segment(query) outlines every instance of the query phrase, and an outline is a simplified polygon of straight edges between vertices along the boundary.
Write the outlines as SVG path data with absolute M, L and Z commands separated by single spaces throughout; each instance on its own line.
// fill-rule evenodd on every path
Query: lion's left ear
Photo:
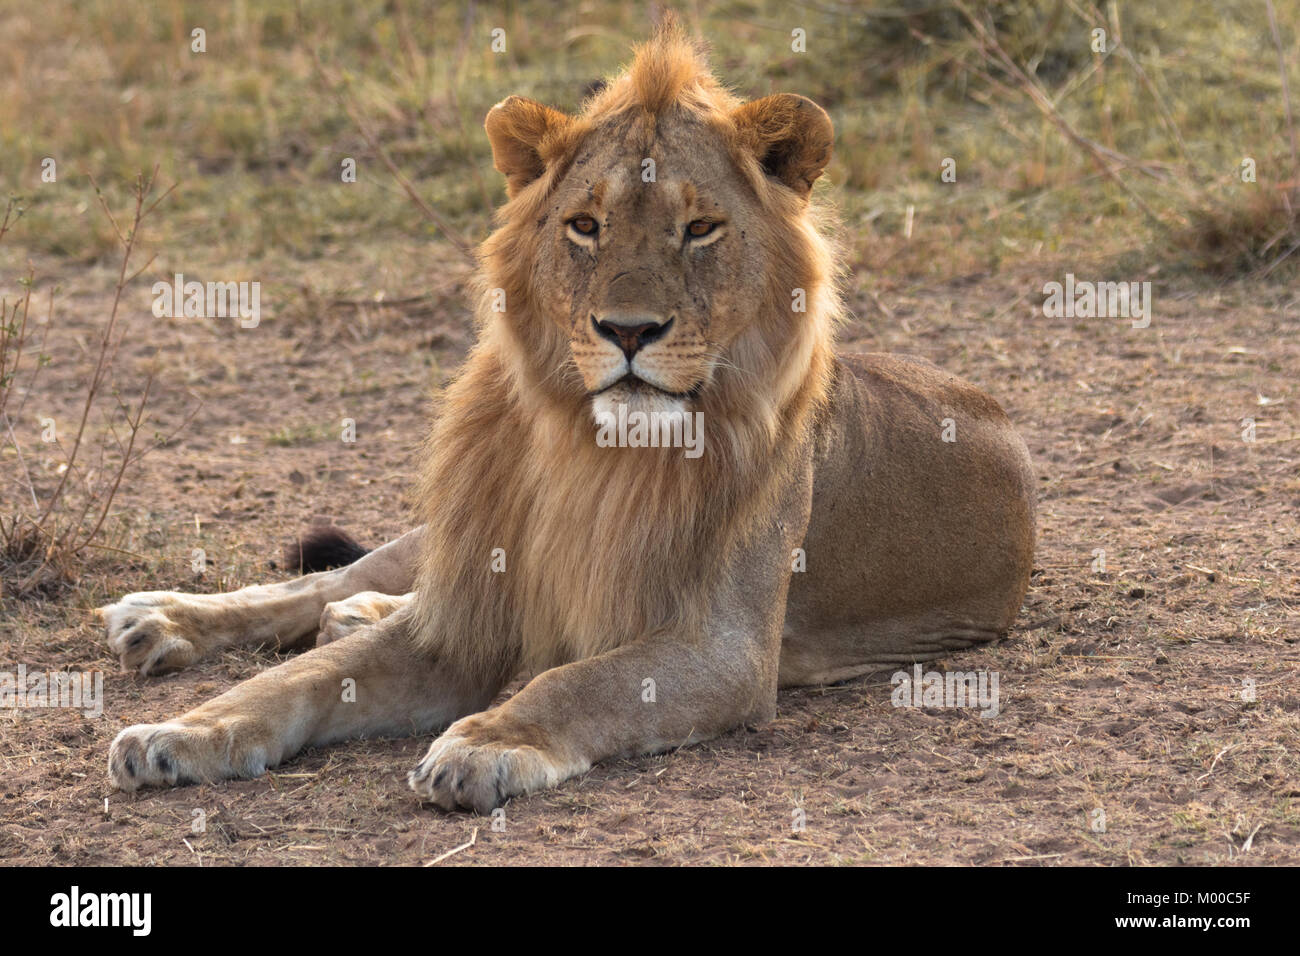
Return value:
M 511 96 L 493 107 L 486 116 L 485 127 L 493 152 L 494 167 L 507 178 L 507 192 L 511 198 L 545 172 L 548 153 L 546 146 L 573 122 L 573 118 L 533 100 L 519 96 Z
M 731 117 L 743 142 L 754 152 L 765 171 L 802 195 L 807 196 L 831 158 L 833 139 L 833 127 L 830 118 L 822 108 L 808 98 L 793 94 L 775 94 L 746 104 L 733 111 Z

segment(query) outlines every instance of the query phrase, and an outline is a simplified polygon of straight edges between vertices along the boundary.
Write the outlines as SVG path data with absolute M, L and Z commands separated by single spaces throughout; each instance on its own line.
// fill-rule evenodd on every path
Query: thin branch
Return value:
M 1130 197 L 1144 215 L 1162 232 L 1168 232 L 1170 228 L 1113 168 L 1105 154 L 1118 155 L 1101 147 L 1079 134 L 1060 114 L 1037 81 L 1027 75 L 1004 50 L 998 41 L 962 0 L 953 0 L 953 5 L 968 21 L 980 42 L 980 52 L 987 62 L 994 64 L 1014 80 L 1022 91 L 1040 111 L 1068 140 L 1086 153 L 1102 173 Z
M 1139 81 L 1151 96 L 1160 114 L 1163 124 L 1175 140 L 1183 160 L 1194 177 L 1199 180 L 1200 174 L 1191 156 L 1180 129 L 1159 90 L 1123 40 L 1117 37 L 1115 45 L 1108 53 L 1117 52 L 1132 68 Z M 1068 0 L 1070 7 L 1080 18 L 1097 26 L 1104 28 L 1106 24 L 1100 13 L 1095 7 L 1084 9 L 1074 0 Z
M 472 244 L 421 196 L 375 137 L 350 100 L 346 98 L 320 58 L 319 51 L 313 47 L 313 56 L 318 73 L 341 107 L 348 115 L 371 150 L 375 153 L 424 216 L 458 249 L 468 262 L 476 265 L 476 258 Z
M 141 177 L 137 178 L 136 199 L 132 230 L 129 235 L 124 237 L 93 175 L 88 175 L 102 207 L 122 242 L 124 247 L 119 274 L 109 320 L 105 327 L 95 368 L 88 383 L 86 396 L 67 466 L 38 523 L 44 523 L 61 498 L 76 461 L 92 407 L 98 394 L 110 357 L 112 336 L 116 326 L 122 295 L 125 288 L 128 265 L 137 238 L 139 225 L 142 218 L 142 206 L 147 191 L 152 188 L 153 175 L 146 186 Z
M 128 417 L 129 433 L 128 441 L 119 466 L 107 493 L 102 496 L 103 505 L 95 524 L 79 543 L 70 548 L 70 553 L 76 554 L 95 538 L 103 524 L 125 473 L 131 462 L 131 453 L 141 425 L 154 379 L 152 372 L 146 381 L 134 421 Z
M 1285 114 L 1288 130 L 1290 150 L 1294 173 L 1300 178 L 1300 149 L 1298 149 L 1288 78 L 1282 43 L 1274 6 L 1272 0 L 1265 0 L 1271 33 L 1278 56 L 1279 71 L 1284 101 Z
M 153 261 L 152 256 L 143 269 L 130 270 L 142 222 L 175 188 L 175 184 L 148 204 L 157 180 L 158 166 L 148 175 L 136 176 L 135 199 L 129 230 L 124 230 L 108 204 L 93 175 L 89 177 L 103 211 L 121 242 L 122 252 L 112 305 L 101 335 L 93 369 L 86 385 L 85 398 L 75 436 L 58 484 L 42 510 L 29 478 L 34 505 L 40 513 L 32 524 L 49 543 L 41 560 L 16 589 L 21 592 L 31 589 L 51 562 L 62 556 L 76 555 L 88 547 L 105 547 L 93 543 L 102 530 L 127 469 L 151 448 L 137 451 L 136 446 L 154 384 L 154 375 L 150 373 L 138 402 L 129 408 L 114 391 L 114 398 L 128 429 L 125 444 L 110 420 L 107 429 L 121 457 L 107 481 L 95 476 L 106 470 L 107 437 L 98 444 L 98 460 L 88 472 L 79 462 L 92 411 L 96 407 L 125 335 L 117 331 L 124 291 Z M 60 510 L 75 472 L 84 488 L 80 512 L 63 522 Z M 51 316 L 53 308 L 53 290 L 50 305 Z
M 12 426 L 6 414 L 0 411 L 0 417 L 3 421 L 17 455 L 18 462 L 22 469 L 24 478 L 32 501 L 34 510 L 39 510 L 39 502 L 24 459 L 22 455 L 18 440 L 13 431 Z

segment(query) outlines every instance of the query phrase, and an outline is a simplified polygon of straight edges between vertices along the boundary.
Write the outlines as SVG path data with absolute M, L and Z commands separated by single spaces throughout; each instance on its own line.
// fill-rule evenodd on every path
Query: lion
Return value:
M 152 676 L 236 644 L 317 645 L 171 721 L 125 728 L 109 748 L 110 781 L 123 790 L 259 775 L 306 748 L 365 736 L 439 733 L 407 780 L 423 803 L 486 814 L 513 797 L 553 787 L 612 756 L 658 753 L 775 718 L 779 688 L 837 682 L 994 640 L 1008 632 L 1028 587 L 1034 544 L 1035 482 L 1027 449 L 997 401 L 925 361 L 883 354 L 837 354 L 839 254 L 827 234 L 828 210 L 811 192 L 832 157 L 833 128 L 827 112 L 805 97 L 782 93 L 743 103 L 714 78 L 697 43 L 668 23 L 574 116 L 515 95 L 491 108 L 484 125 L 508 198 L 479 254 L 477 338 L 458 377 L 443 391 L 423 458 L 417 529 L 343 567 L 220 595 L 137 592 L 99 610 L 122 666 Z M 623 426 L 633 420 L 679 440 L 683 421 L 699 423 L 700 455 Z M 493 707 L 502 690 L 522 675 L 527 684 Z M 618 421 L 622 440 L 597 442 Z

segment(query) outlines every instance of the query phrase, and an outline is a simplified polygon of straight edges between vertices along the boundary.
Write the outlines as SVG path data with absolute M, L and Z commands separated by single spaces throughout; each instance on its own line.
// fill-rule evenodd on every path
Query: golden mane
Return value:
M 462 674 L 467 688 L 508 679 L 522 667 L 535 671 L 606 651 L 638 637 L 658 633 L 695 633 L 726 555 L 758 514 L 771 513 L 774 490 L 826 397 L 832 365 L 833 332 L 840 309 L 833 247 L 813 224 L 818 206 L 769 184 L 730 117 L 741 103 L 711 75 L 697 46 L 670 22 L 637 51 L 630 68 L 587 102 L 582 113 L 542 141 L 546 170 L 497 212 L 497 228 L 479 250 L 477 340 L 459 377 L 444 392 L 426 451 L 417 507 L 428 530 L 418 590 L 418 643 Z M 678 449 L 596 447 L 589 401 L 573 368 L 567 342 L 541 309 L 532 267 L 542 237 L 535 223 L 584 139 L 618 116 L 648 124 L 678 108 L 689 111 L 734 144 L 738 174 L 749 179 L 771 230 L 772 267 L 765 297 L 695 407 L 706 416 L 704 457 L 687 460 Z M 791 291 L 806 289 L 807 312 L 791 311 Z M 485 647 L 471 637 L 478 632 L 508 636 Z M 504 292 L 508 312 L 494 312 L 490 303 Z M 504 555 L 505 571 L 493 571 L 493 554 Z
M 713 75 L 708 66 L 701 46 L 685 34 L 672 17 L 666 17 L 650 40 L 636 47 L 631 65 L 622 75 L 614 79 L 584 104 L 581 116 L 595 120 L 628 111 L 637 110 L 656 116 L 674 108 L 686 109 L 698 115 L 727 114 L 740 103 Z

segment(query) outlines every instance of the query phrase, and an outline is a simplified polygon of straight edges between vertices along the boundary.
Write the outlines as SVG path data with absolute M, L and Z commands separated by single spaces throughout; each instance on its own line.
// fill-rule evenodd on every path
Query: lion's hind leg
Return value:
M 399 596 L 385 594 L 375 591 L 364 591 L 342 600 L 328 603 L 322 612 L 315 646 L 320 647 L 334 642 L 361 628 L 374 624 L 408 604 L 414 597 L 414 593 Z
M 283 647 L 297 647 L 310 640 L 322 623 L 322 614 L 327 605 L 367 591 L 400 596 L 412 589 L 423 529 L 417 529 L 364 556 L 351 565 L 269 585 L 257 585 L 218 595 L 155 591 L 129 594 L 97 610 L 106 627 L 109 648 L 118 656 L 123 669 L 150 675 L 186 667 L 217 649 L 228 646 L 273 643 Z M 369 620 L 379 620 L 378 602 Z
M 275 643 L 287 647 L 296 646 L 315 629 L 323 601 L 321 581 L 315 575 L 280 584 L 256 586 L 221 594 L 191 594 L 159 591 L 133 593 L 97 610 L 106 627 L 109 648 L 118 657 L 123 670 L 135 670 L 146 677 L 186 667 L 216 649 L 237 644 Z

